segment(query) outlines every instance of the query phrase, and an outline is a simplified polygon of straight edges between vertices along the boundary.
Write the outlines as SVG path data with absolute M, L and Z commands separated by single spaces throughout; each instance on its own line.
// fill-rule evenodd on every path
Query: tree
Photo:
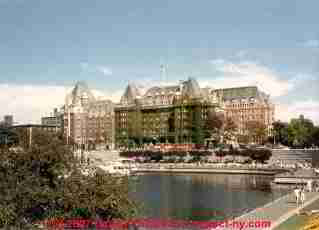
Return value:
M 299 148 L 310 147 L 314 145 L 318 147 L 318 142 L 319 136 L 318 132 L 318 127 L 314 126 L 313 122 L 309 119 L 305 119 L 304 116 L 300 115 L 299 118 L 291 119 L 289 123 L 278 121 L 274 122 L 273 125 L 274 129 L 275 141 L 291 147 L 301 147 Z
M 171 133 L 175 132 L 175 113 L 173 112 L 172 111 L 169 115 L 167 122 L 168 122 L 168 132 Z
M 243 156 L 248 156 L 253 160 L 263 163 L 265 163 L 265 161 L 269 160 L 272 155 L 272 153 L 270 149 L 261 149 L 251 148 L 253 149 L 248 148 L 248 149 L 241 151 L 239 154 Z
M 312 135 L 312 138 L 311 143 L 316 146 L 319 147 L 319 127 L 315 127 L 313 131 L 311 137 Z
M 236 135 L 237 127 L 236 123 L 229 117 L 227 117 L 224 122 L 223 127 L 223 136 L 225 141 L 231 141 L 235 139 L 236 139 Z
M 11 147 L 12 145 L 16 145 L 18 142 L 18 135 L 14 132 L 5 128 L 0 128 L 0 148 L 3 147 Z
M 280 143 L 286 145 L 288 145 L 288 123 L 279 121 L 277 121 L 273 123 L 273 127 L 275 143 Z
M 200 145 L 204 144 L 204 135 L 203 131 L 204 127 L 204 122 L 202 118 L 201 109 L 202 109 L 200 104 L 195 104 L 193 107 L 192 112 L 192 116 L 191 114 L 192 121 L 190 122 L 191 126 L 191 132 L 192 142 L 196 144 Z
M 223 124 L 223 115 L 218 113 L 214 111 L 209 111 L 207 115 L 207 118 L 204 125 L 204 129 L 206 133 L 207 133 L 209 137 L 213 138 L 218 142 L 220 141 L 221 131 Z
M 245 125 L 246 127 L 247 134 L 250 142 L 258 143 L 262 143 L 265 141 L 266 135 L 266 125 L 261 122 L 254 120 L 249 120 L 251 121 L 247 121 Z
M 305 119 L 303 115 L 300 115 L 300 117 L 296 119 L 291 119 L 291 120 L 288 126 L 288 138 L 290 146 L 297 147 L 310 147 L 311 145 L 312 138 L 311 136 L 315 128 L 311 120 L 307 119 Z
M 124 178 L 120 180 L 102 172 L 97 172 L 87 176 L 81 174 L 79 163 L 75 158 L 72 152 L 64 142 L 63 137 L 38 131 L 33 131 L 33 142 L 31 147 L 20 150 L 11 151 L 7 149 L 1 149 L 0 160 L 0 198 L 0 228 L 3 227 L 13 226 L 19 229 L 28 229 L 34 222 L 56 217 L 67 218 L 73 217 L 94 218 L 99 217 L 103 219 L 122 218 L 127 218 L 135 214 L 137 210 L 136 204 L 132 201 L 128 199 L 128 178 Z

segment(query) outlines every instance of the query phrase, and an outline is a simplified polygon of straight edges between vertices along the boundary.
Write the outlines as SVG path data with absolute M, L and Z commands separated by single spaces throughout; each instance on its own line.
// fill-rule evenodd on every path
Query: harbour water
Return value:
M 264 205 L 288 193 L 289 189 L 285 187 L 271 187 L 270 183 L 274 178 L 270 176 L 252 175 L 197 174 L 172 174 L 150 173 L 142 175 L 138 175 L 137 183 L 132 186 L 131 197 L 143 204 L 143 209 L 141 213 L 141 217 L 150 218 L 169 219 L 192 220 L 224 220 L 233 217 L 239 216 L 256 208 Z
M 240 216 L 281 197 L 292 191 L 284 186 L 272 187 L 269 183 L 273 180 L 273 176 L 255 175 L 213 174 L 181 174 L 159 173 L 146 173 L 132 178 L 130 193 L 130 197 L 138 201 L 143 207 L 140 214 L 137 219 L 175 220 L 190 221 L 212 221 L 216 220 L 220 221 Z M 100 228 L 88 228 L 85 230 L 102 229 Z M 142 227 L 144 230 L 149 228 Z M 46 229 L 51 230 L 51 228 Z

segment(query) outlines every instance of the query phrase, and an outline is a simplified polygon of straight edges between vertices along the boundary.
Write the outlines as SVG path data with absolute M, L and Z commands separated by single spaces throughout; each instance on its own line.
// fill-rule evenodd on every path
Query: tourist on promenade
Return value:
M 298 207 L 299 204 L 300 198 L 300 189 L 297 187 L 295 187 L 294 191 L 296 199 L 296 203 Z
M 311 192 L 313 191 L 313 180 L 309 180 L 307 184 L 308 186 L 308 191 Z
M 303 205 L 306 199 L 305 188 L 303 187 L 301 191 L 300 197 L 301 201 L 302 206 Z

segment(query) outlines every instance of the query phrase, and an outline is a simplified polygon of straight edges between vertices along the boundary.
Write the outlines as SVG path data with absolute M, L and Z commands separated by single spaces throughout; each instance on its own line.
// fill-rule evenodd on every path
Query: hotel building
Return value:
M 202 143 L 203 135 L 201 128 L 200 128 L 205 121 L 210 110 L 218 111 L 222 110 L 220 98 L 217 93 L 210 94 L 207 89 L 201 89 L 195 79 L 189 78 L 187 81 L 183 81 L 178 84 L 170 86 L 156 86 L 149 89 L 143 94 L 134 84 L 130 83 L 122 96 L 120 103 L 116 105 L 114 110 L 115 114 L 115 139 L 116 147 L 123 147 L 131 145 L 154 142 L 159 143 Z
M 128 84 L 118 104 L 114 104 L 109 100 L 97 100 L 84 82 L 78 82 L 71 93 L 67 95 L 64 108 L 63 119 L 64 134 L 68 142 L 88 147 L 93 144 L 105 144 L 108 148 L 119 147 L 137 146 L 144 143 L 203 143 L 203 139 L 207 138 L 203 131 L 203 125 L 207 119 L 208 113 L 212 111 L 224 114 L 225 118 L 231 118 L 237 126 L 237 135 L 247 135 L 247 121 L 256 121 L 264 125 L 268 136 L 272 136 L 272 124 L 274 120 L 274 106 L 270 100 L 270 96 L 262 92 L 255 86 L 219 89 L 207 88 L 201 88 L 195 79 L 190 78 L 174 85 L 166 86 L 155 86 L 143 91 L 132 83 Z
M 222 96 L 225 114 L 225 116 L 231 118 L 236 124 L 238 128 L 238 135 L 247 135 L 247 122 L 252 121 L 256 121 L 261 124 L 265 125 L 267 136 L 272 136 L 274 117 L 275 107 L 270 100 L 270 96 L 261 91 L 255 86 L 247 86 L 249 87 L 226 88 L 213 90 Z M 255 140 L 256 143 L 260 142 L 259 140 Z
M 64 134 L 68 143 L 73 143 L 87 149 L 92 148 L 97 145 L 101 145 L 107 148 L 113 148 L 114 142 L 114 116 L 113 103 L 109 100 L 97 100 L 91 92 L 85 82 L 77 82 L 71 93 L 67 95 L 65 100 L 63 120 L 64 128 Z

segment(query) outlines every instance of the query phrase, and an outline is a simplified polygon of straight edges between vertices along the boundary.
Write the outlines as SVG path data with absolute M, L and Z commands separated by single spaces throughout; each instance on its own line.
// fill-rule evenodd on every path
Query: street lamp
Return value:
M 180 92 L 176 92 L 175 94 L 177 99 L 179 103 L 180 116 L 179 117 L 180 124 L 179 125 L 179 141 L 181 144 L 182 140 L 182 105 L 181 96 L 180 98 L 181 93 Z

